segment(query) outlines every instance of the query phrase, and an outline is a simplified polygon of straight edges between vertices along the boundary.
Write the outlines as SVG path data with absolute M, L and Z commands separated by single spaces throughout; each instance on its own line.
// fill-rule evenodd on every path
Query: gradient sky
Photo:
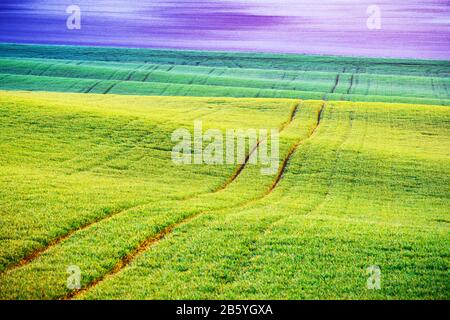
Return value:
M 198 1 L 186 0 L 0 0 L 0 42 L 101 45 L 138 47 L 272 52 L 393 57 L 405 57 L 450 60 L 450 0 L 279 0 L 224 0 L 218 1 L 204 0 Z M 66 8 L 72 4 L 79 5 L 82 15 L 81 30 L 67 30 L 66 25 Z M 369 5 L 378 5 L 381 11 L 381 30 L 369 30 L 366 25 L 368 15 L 366 11 Z

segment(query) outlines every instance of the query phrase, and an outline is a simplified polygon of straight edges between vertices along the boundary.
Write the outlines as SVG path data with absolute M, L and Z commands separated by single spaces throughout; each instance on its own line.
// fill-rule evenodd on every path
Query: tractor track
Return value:
M 335 92 L 340 80 L 340 73 L 338 73 L 335 79 L 335 82 L 330 92 L 331 93 L 335 93 Z
M 139 66 L 130 71 L 126 79 L 124 80 L 126 81 L 130 81 L 133 76 L 134 74 L 135 76 L 136 72 L 141 71 L 141 68 L 146 65 L 139 65 Z
M 354 78 L 355 77 L 354 74 L 352 74 L 350 80 L 349 89 L 348 87 L 347 94 L 350 94 L 351 90 L 353 86 Z
M 274 226 L 279 223 L 288 219 L 292 218 L 292 216 L 287 217 L 283 216 L 276 218 L 266 227 L 264 229 L 256 238 L 254 243 L 252 243 L 253 248 L 257 248 L 258 244 L 261 240 L 266 238 L 268 233 L 270 233 Z M 327 192 L 324 196 L 322 200 L 312 208 L 303 214 L 308 215 L 313 213 L 320 209 L 323 205 L 329 195 L 331 186 L 329 184 Z M 249 251 L 253 253 L 239 260 L 239 266 L 242 266 L 242 261 L 250 261 L 255 259 L 259 254 L 254 249 Z M 244 266 L 242 269 L 239 269 L 239 277 L 247 272 L 249 268 Z M 367 130 L 367 126 L 362 139 L 361 147 L 363 145 Z M 345 142 L 348 138 L 348 135 L 340 144 L 338 149 L 340 149 Z M 328 180 L 332 180 L 332 176 L 334 176 L 334 171 L 333 169 Z M 351 123 L 354 119 L 350 118 L 350 129 L 351 127 Z M 337 162 L 335 160 L 335 167 L 337 166 Z M 236 281 L 232 281 L 233 284 Z M 336 151 L 337 153 L 340 151 Z
M 256 144 L 254 145 L 252 149 L 246 156 L 244 162 L 240 165 L 238 167 L 229 179 L 225 183 L 225 184 L 213 192 L 216 193 L 225 189 L 232 183 L 236 180 L 248 163 L 251 156 L 255 153 L 259 146 L 263 141 L 264 140 L 258 140 Z M 292 108 L 289 119 L 284 123 L 280 129 L 280 133 L 284 131 L 292 122 L 294 120 L 297 113 L 299 109 L 301 101 Z
M 317 116 L 317 120 L 316 124 L 312 130 L 307 138 L 297 141 L 289 150 L 287 155 L 283 161 L 278 173 L 278 174 L 274 182 L 266 194 L 270 194 L 278 185 L 282 179 L 289 163 L 293 155 L 301 144 L 306 140 L 310 139 L 315 133 L 317 130 L 321 122 L 323 112 L 325 107 L 325 102 L 321 107 L 319 111 Z
M 96 219 L 80 226 L 50 241 L 45 247 L 39 248 L 20 260 L 19 262 L 10 265 L 0 272 L 2 274 L 10 272 L 20 268 L 30 263 L 57 245 L 69 238 L 74 234 L 78 232 L 86 229 L 95 224 L 108 219 L 115 215 L 138 207 L 142 205 L 142 204 L 138 205 L 125 208 L 118 210 L 114 210 L 109 214 L 105 216 Z
M 156 67 L 153 66 L 145 76 L 142 81 L 143 82 L 145 83 L 156 68 Z
M 201 212 L 190 216 L 174 224 L 168 226 L 158 233 L 146 239 L 137 247 L 129 253 L 123 258 L 106 274 L 90 283 L 89 285 L 81 289 L 73 291 L 64 296 L 61 300 L 70 300 L 78 296 L 94 287 L 107 278 L 113 276 L 118 273 L 127 266 L 139 255 L 148 249 L 153 245 L 164 239 L 168 234 L 171 234 L 174 229 L 189 222 L 204 212 Z
M 104 92 L 103 94 L 107 94 L 117 85 L 122 81 L 117 81 L 119 82 L 116 82 L 108 87 Z
M 101 80 L 98 81 L 93 84 L 93 85 L 86 89 L 84 93 L 90 93 L 94 88 L 95 87 L 103 81 Z

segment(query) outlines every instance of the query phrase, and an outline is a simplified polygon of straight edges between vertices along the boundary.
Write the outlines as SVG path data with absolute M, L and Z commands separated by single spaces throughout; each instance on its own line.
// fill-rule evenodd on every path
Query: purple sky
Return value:
M 224 0 L 218 1 L 202 0 L 62 0 L 0 0 L 0 42 L 103 45 L 141 47 L 278 52 L 369 56 L 426 58 L 450 60 L 450 0 L 255 0 Z M 79 5 L 82 15 L 81 30 L 67 30 L 66 25 L 66 8 L 72 4 Z M 368 17 L 366 11 L 369 5 L 377 5 L 381 11 L 381 30 L 369 30 L 366 25 Z

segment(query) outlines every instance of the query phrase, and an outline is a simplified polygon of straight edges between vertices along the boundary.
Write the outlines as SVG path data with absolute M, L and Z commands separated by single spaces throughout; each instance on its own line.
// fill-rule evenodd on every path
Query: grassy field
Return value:
M 0 93 L 0 152 L 1 246 L 0 299 L 83 299 L 116 298 L 143 299 L 254 298 L 275 299 L 334 298 L 449 299 L 448 265 L 449 261 L 448 231 L 450 200 L 450 109 L 442 106 L 295 100 L 173 97 L 137 97 L 113 95 L 13 92 Z M 279 182 L 274 184 L 278 176 L 259 175 L 259 165 L 245 167 L 236 179 L 228 183 L 237 167 L 206 165 L 176 166 L 171 161 L 171 132 L 181 126 L 192 130 L 194 119 L 202 119 L 205 128 L 281 128 L 280 154 L 288 162 Z M 73 292 L 66 287 L 68 265 L 78 265 L 82 271 L 82 290 Z M 366 268 L 372 265 L 380 266 L 382 273 L 382 290 L 368 290 Z
M 450 61 L 437 61 L 133 49 L 0 44 L 0 299 L 449 299 L 450 150 Z M 204 132 L 209 129 L 276 129 L 280 131 L 278 170 L 274 175 L 261 175 L 262 163 L 250 164 L 249 157 L 271 147 L 271 141 L 246 139 L 245 164 L 177 165 L 172 160 L 172 132 L 183 127 L 192 132 L 196 120 L 202 120 Z M 369 290 L 367 267 L 378 266 L 381 271 L 381 290 Z M 69 265 L 81 268 L 81 289 L 73 290 L 67 286 Z

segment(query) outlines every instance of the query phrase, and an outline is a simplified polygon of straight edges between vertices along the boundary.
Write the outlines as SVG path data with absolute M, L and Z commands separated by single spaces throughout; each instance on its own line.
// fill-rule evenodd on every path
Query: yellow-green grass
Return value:
M 0 298 L 137 298 L 141 299 L 254 298 L 276 299 L 327 298 L 449 298 L 448 266 L 449 260 L 448 231 L 450 200 L 450 122 L 450 109 L 439 106 L 336 102 L 312 101 L 252 99 L 133 97 L 69 94 L 1 92 L 0 96 L 1 134 L 0 146 L 1 180 L 1 229 L 3 270 L 0 275 Z M 174 166 L 170 160 L 170 132 L 180 126 L 192 129 L 193 119 L 202 119 L 206 128 L 282 128 L 280 158 L 288 164 L 278 185 L 274 176 L 261 176 L 258 166 L 247 166 L 233 183 L 221 189 L 235 170 L 236 166 Z M 72 293 L 66 286 L 68 265 L 81 267 L 83 291 Z M 382 270 L 381 290 L 366 290 L 366 268 L 377 264 Z M 19 266 L 13 266 L 30 253 L 50 245 L 48 249 Z M 51 241 L 70 232 L 69 236 L 52 246 Z M 299 105 L 291 122 L 292 111 Z
M 29 253 L 46 245 L 53 239 L 97 219 L 140 205 L 183 198 L 193 194 L 207 192 L 221 187 L 235 169 L 235 165 L 213 166 L 175 166 L 171 160 L 171 132 L 180 127 L 192 128 L 194 120 L 201 119 L 205 128 L 260 128 L 271 122 L 277 128 L 286 121 L 295 101 L 285 100 L 271 100 L 179 98 L 100 96 L 93 95 L 16 93 L 2 92 L 0 96 L 1 120 L 0 156 L 1 172 L 2 224 L 1 269 L 18 261 Z
M 355 105 L 331 102 L 325 109 L 318 132 L 299 147 L 282 181 L 272 194 L 258 202 L 221 212 L 204 215 L 179 228 L 168 238 L 136 258 L 130 267 L 100 283 L 79 298 L 204 299 L 249 299 L 384 298 L 397 299 L 402 298 L 449 299 L 449 284 L 448 276 L 449 248 L 448 242 L 450 166 L 449 161 L 449 111 L 443 108 L 408 106 L 392 106 L 377 104 Z M 368 290 L 366 269 L 373 265 L 380 266 L 382 273 L 381 290 Z

